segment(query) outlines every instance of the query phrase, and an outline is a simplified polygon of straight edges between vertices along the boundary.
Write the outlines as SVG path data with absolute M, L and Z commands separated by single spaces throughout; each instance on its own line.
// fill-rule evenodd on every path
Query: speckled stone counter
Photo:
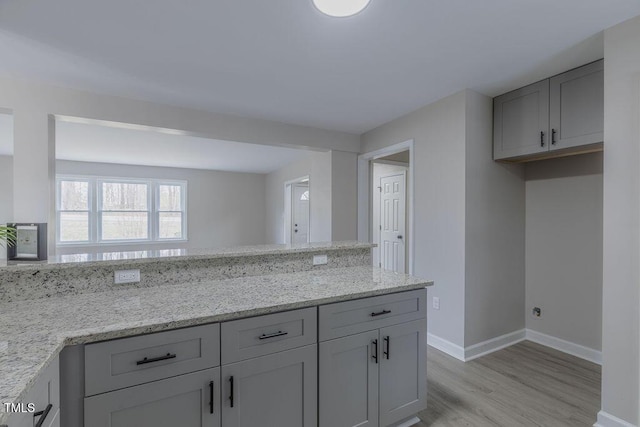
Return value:
M 335 268 L 367 265 L 371 265 L 371 244 L 348 241 L 290 245 L 269 245 L 247 246 L 207 250 L 167 250 L 68 255 L 59 256 L 44 263 L 10 265 L 0 266 L 0 302 L 27 301 L 44 297 L 52 297 L 105 291 L 111 289 L 138 288 L 189 282 L 217 280 L 231 278 Z M 114 285 L 114 271 L 139 268 L 141 281 L 133 284 Z M 313 255 L 327 254 L 328 261 L 326 265 L 313 266 Z
M 86 343 L 256 315 L 420 288 L 433 284 L 428 281 L 407 275 L 391 273 L 367 266 L 344 267 L 208 281 L 184 282 L 152 287 L 113 289 L 109 291 L 66 295 L 29 301 L 0 302 L 0 402 L 18 402 L 38 375 L 56 356 L 65 345 Z M 0 406 L 0 425 L 7 421 L 4 408 Z

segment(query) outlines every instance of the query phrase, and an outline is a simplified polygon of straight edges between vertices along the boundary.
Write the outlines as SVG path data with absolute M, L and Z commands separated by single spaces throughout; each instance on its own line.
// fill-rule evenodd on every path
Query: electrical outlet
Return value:
M 115 271 L 114 276 L 114 280 L 115 284 L 119 284 L 134 283 L 140 282 L 140 272 L 139 268 L 134 270 L 123 270 Z
M 313 258 L 313 265 L 326 265 L 328 262 L 328 257 L 325 253 L 325 255 L 314 255 Z
M 535 317 L 541 317 L 541 309 L 538 307 L 534 307 L 532 310 L 532 315 Z
M 439 310 L 440 308 L 440 301 L 439 297 L 433 297 L 432 301 L 432 305 L 435 310 Z

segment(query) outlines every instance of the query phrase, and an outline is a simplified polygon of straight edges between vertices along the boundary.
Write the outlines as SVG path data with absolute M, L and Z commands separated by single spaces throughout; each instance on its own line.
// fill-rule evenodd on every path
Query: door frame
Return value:
M 291 230 L 292 208 L 292 197 L 293 185 L 306 181 L 309 187 L 310 194 L 309 203 L 309 214 L 307 236 L 307 242 L 311 242 L 311 190 L 311 183 L 309 174 L 294 179 L 288 180 L 284 182 L 284 211 L 283 220 L 284 226 L 283 232 L 284 244 L 291 244 Z
M 376 150 L 358 155 L 358 240 L 362 242 L 372 242 L 373 235 L 372 224 L 372 200 L 371 193 L 373 185 L 373 176 L 372 172 L 371 161 L 383 157 L 405 151 L 409 150 L 409 161 L 407 185 L 407 203 L 408 217 L 406 233 L 409 240 L 407 245 L 408 251 L 408 274 L 414 274 L 414 254 L 415 250 L 414 227 L 414 165 L 415 161 L 414 144 L 414 140 L 412 139 L 398 143 Z

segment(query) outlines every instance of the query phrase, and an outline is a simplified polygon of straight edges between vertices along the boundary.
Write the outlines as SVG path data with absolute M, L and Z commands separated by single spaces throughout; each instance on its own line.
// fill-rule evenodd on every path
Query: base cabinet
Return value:
M 316 344 L 222 366 L 223 392 L 222 425 L 226 427 L 253 427 L 257 426 L 290 427 L 315 427 L 317 422 L 317 346 Z
M 321 342 L 319 348 L 319 427 L 380 427 L 397 426 L 427 407 L 426 362 L 426 339 L 427 327 L 426 310 L 421 304 L 416 303 L 423 318 L 397 324 L 393 316 L 396 312 L 390 300 L 381 307 L 377 304 L 363 311 L 377 322 L 384 323 L 386 318 L 387 325 L 375 329 Z M 353 308 L 358 309 L 367 300 L 359 300 L 334 306 L 324 313 L 350 313 Z M 426 291 L 407 292 L 403 297 L 409 300 L 422 301 L 426 296 Z M 375 324 L 350 316 L 355 319 L 354 326 L 362 328 Z M 325 321 L 321 311 L 320 324 Z
M 149 383 L 85 398 L 85 426 L 96 427 L 148 427 L 169 426 L 192 427 L 219 427 L 221 414 L 219 401 L 220 391 L 220 368 L 214 368 Z

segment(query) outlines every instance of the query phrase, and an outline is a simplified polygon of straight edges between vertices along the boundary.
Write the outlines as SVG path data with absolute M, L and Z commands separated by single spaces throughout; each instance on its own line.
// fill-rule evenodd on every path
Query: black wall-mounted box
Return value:
M 7 248 L 7 259 L 10 261 L 40 261 L 47 260 L 47 223 L 9 223 L 7 226 L 16 230 L 16 244 Z

